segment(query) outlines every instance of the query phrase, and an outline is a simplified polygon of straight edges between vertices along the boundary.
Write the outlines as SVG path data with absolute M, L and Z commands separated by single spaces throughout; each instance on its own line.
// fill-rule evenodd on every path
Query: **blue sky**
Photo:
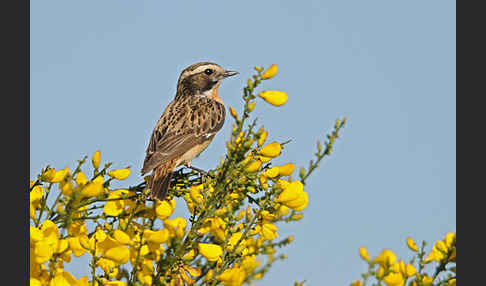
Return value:
M 275 78 L 264 83 L 261 88 L 284 90 L 290 95 L 287 104 L 278 108 L 259 100 L 254 113 L 269 132 L 269 140 L 292 140 L 276 163 L 296 162 L 297 167 L 306 166 L 314 153 L 316 140 L 324 140 L 336 118 L 346 116 L 349 122 L 343 130 L 332 155 L 313 175 L 306 186 L 310 200 L 302 222 L 279 226 L 280 236 L 294 235 L 296 241 L 284 250 L 290 259 L 277 263 L 259 285 L 292 285 L 293 281 L 307 280 L 309 285 L 347 285 L 366 269 L 358 254 L 358 248 L 364 244 L 373 256 L 386 247 L 394 250 L 399 257 L 408 258 L 409 254 L 404 243 L 406 236 L 433 242 L 456 228 L 456 38 L 455 1 L 144 1 L 95 1 L 35 0 L 31 3 L 30 30 L 30 173 L 33 178 L 47 163 L 56 168 L 75 167 L 76 160 L 101 149 L 102 162 L 114 162 L 114 167 L 132 166 L 134 172 L 125 183 L 133 186 L 142 180 L 139 174 L 152 129 L 166 105 L 174 96 L 178 75 L 186 66 L 199 61 L 212 61 L 241 74 L 224 82 L 220 89 L 220 95 L 228 106 L 242 109 L 241 91 L 254 66 L 278 64 L 279 72 Z M 230 133 L 231 121 L 230 117 L 209 148 L 192 164 L 204 169 L 214 168 L 225 150 L 225 141 Z M 71 267 L 77 279 L 86 272 L 87 266 L 77 263 Z

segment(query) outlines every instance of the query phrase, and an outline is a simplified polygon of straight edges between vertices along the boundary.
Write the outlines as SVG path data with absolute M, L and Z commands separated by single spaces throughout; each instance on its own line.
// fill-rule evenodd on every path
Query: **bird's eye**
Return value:
M 207 69 L 203 72 L 207 75 L 211 75 L 213 72 L 213 70 L 211 69 Z

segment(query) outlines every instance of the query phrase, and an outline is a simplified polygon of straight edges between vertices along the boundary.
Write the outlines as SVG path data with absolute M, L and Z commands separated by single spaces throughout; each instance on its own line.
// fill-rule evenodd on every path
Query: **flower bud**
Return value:
M 269 79 L 275 76 L 278 70 L 278 66 L 274 64 L 273 64 L 262 74 L 261 79 L 264 80 Z
M 247 106 L 246 110 L 248 111 L 246 112 L 252 112 L 255 106 L 255 101 L 250 102 Z
M 283 165 L 279 167 L 279 174 L 282 176 L 288 176 L 292 174 L 294 170 L 295 167 L 293 163 L 290 163 Z
M 267 102 L 275 106 L 280 106 L 284 105 L 287 101 L 288 100 L 288 96 L 286 92 L 278 91 L 263 91 L 257 94 Z
M 247 82 L 248 88 L 253 89 L 253 81 L 249 78 Z
M 130 169 L 126 168 L 124 169 L 122 169 L 112 170 L 108 172 L 108 175 L 113 178 L 119 180 L 123 180 L 127 178 L 130 174 Z
M 229 109 L 231 116 L 236 120 L 238 120 L 238 116 L 236 112 L 233 107 L 230 106 Z
M 99 150 L 95 152 L 92 157 L 92 164 L 95 169 L 98 169 L 99 168 L 100 158 L 100 152 Z

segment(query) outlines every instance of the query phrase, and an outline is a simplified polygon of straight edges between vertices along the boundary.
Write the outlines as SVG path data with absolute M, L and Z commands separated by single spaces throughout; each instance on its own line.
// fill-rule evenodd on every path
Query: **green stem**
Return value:
M 50 183 L 46 191 L 46 193 L 45 197 L 41 200 L 40 205 L 41 206 L 40 209 L 37 221 L 36 220 L 35 226 L 38 227 L 41 220 L 42 215 L 44 210 L 46 207 L 48 197 L 50 193 L 51 188 L 53 184 L 54 183 Z

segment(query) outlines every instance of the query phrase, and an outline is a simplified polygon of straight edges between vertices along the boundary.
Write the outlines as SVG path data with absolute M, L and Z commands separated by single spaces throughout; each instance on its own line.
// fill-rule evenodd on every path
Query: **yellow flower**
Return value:
M 229 108 L 229 109 L 231 116 L 236 120 L 238 120 L 238 116 L 237 113 L 231 105 Z
M 104 258 L 109 259 L 113 261 L 117 264 L 124 264 L 128 262 L 130 256 L 130 252 L 128 248 L 107 234 L 96 237 L 98 234 L 104 233 L 99 229 L 94 235 L 96 238 L 98 243 L 96 247 L 100 250 Z
M 264 223 L 262 226 L 261 230 L 261 234 L 264 240 L 271 240 L 276 238 L 277 236 L 278 238 L 277 228 L 276 226 L 270 223 Z
M 445 236 L 444 241 L 447 247 L 447 248 L 451 248 L 453 244 L 456 240 L 456 234 L 452 232 L 448 232 Z
M 406 264 L 402 261 L 404 260 L 400 260 L 399 264 L 400 266 L 400 270 L 401 274 L 405 277 L 410 277 L 416 274 L 416 268 L 411 264 Z
M 263 145 L 267 137 L 268 133 L 267 131 L 263 131 L 260 135 L 257 142 L 259 147 Z
M 297 199 L 302 195 L 304 186 L 303 185 L 300 181 L 293 181 L 283 188 L 284 189 L 277 198 L 277 202 L 283 203 L 285 204 L 286 203 Z
M 283 205 L 279 205 L 281 206 L 277 209 L 277 215 L 280 217 L 282 217 L 286 215 L 290 212 L 290 210 L 287 206 Z
M 263 68 L 259 66 L 255 66 L 254 69 L 259 72 L 263 71 Z
M 99 195 L 102 194 L 103 190 L 103 178 L 101 175 L 96 177 L 93 181 L 89 182 L 81 191 L 81 195 L 85 197 L 94 197 Z
M 43 240 L 43 234 L 38 228 L 31 226 L 30 227 L 30 243 L 33 244 L 36 242 Z
M 356 280 L 354 281 L 349 285 L 352 286 L 362 286 L 362 282 L 360 280 Z
M 287 188 L 290 184 L 290 182 L 286 180 L 282 179 L 278 179 L 276 185 L 276 187 L 281 188 L 283 190 Z
M 295 167 L 293 163 L 290 163 L 283 165 L 279 167 L 280 176 L 290 176 L 293 172 Z
M 163 220 L 169 217 L 173 212 L 175 208 L 176 204 L 174 199 L 170 200 L 172 201 L 166 201 L 168 200 L 161 201 L 157 200 L 156 203 L 155 209 L 156 213 L 156 215 L 159 219 Z
M 266 80 L 271 78 L 275 76 L 278 70 L 278 66 L 276 64 L 272 64 L 267 70 L 265 70 L 261 76 L 262 81 L 263 80 Z
M 307 207 L 309 199 L 308 200 L 308 195 L 306 192 L 302 192 L 297 199 L 289 201 L 282 203 L 284 204 L 295 211 L 301 211 L 305 209 Z
M 188 210 L 191 214 L 194 214 L 194 203 L 189 193 L 187 193 L 184 195 L 184 199 L 186 203 Z
M 119 229 L 115 229 L 113 234 L 114 238 L 119 242 L 126 245 L 131 244 L 131 240 L 130 236 L 123 231 Z
M 260 174 L 259 181 L 260 185 L 265 189 L 267 189 L 269 186 L 267 182 L 267 178 L 263 173 L 261 176 Z
M 38 279 L 30 277 L 30 284 L 28 285 L 33 286 L 41 286 L 41 282 Z
M 275 214 L 268 212 L 270 211 L 264 210 L 262 211 L 261 211 L 260 215 L 263 222 L 265 222 L 275 219 Z
M 130 169 L 126 168 L 125 169 L 121 169 L 113 170 L 109 171 L 108 174 L 109 176 L 118 180 L 125 180 L 130 174 Z
M 129 252 L 128 248 L 122 245 L 107 249 L 104 254 L 105 258 L 113 260 L 115 263 L 120 264 L 124 264 L 128 261 L 130 253 Z
M 54 168 L 47 168 L 41 175 L 41 180 L 47 182 L 51 182 L 53 179 L 55 175 L 56 171 Z
M 235 221 L 239 221 L 240 220 L 244 217 L 245 213 L 245 210 L 243 209 L 241 209 L 238 213 L 236 217 L 235 216 Z
M 281 146 L 280 144 L 276 142 L 271 142 L 273 143 L 268 144 L 259 150 L 259 154 L 260 154 L 267 157 L 277 157 L 281 152 Z
M 118 190 L 114 190 L 109 193 L 108 197 L 109 201 L 107 201 L 104 207 L 104 213 L 105 213 L 110 216 L 117 216 L 121 214 L 124 210 L 125 206 L 125 200 L 119 198 L 123 197 L 124 195 L 128 194 L 128 190 L 124 189 L 120 189 Z
M 49 285 L 58 286 L 56 285 L 69 286 L 76 286 L 79 284 L 78 283 L 74 277 L 68 272 L 57 269 L 56 274 L 52 280 L 51 281 Z
M 34 208 L 34 211 L 39 205 L 40 201 L 42 198 L 44 194 L 44 189 L 42 186 L 36 185 L 30 192 L 30 203 L 32 208 Z
M 262 164 L 263 163 L 259 160 L 257 160 L 252 162 L 246 167 L 246 171 L 252 173 L 258 171 L 258 170 Z
M 35 262 L 40 264 L 49 261 L 49 260 L 52 256 L 54 252 L 53 248 L 47 241 L 43 240 L 36 243 L 35 242 L 34 248 L 34 252 Z
M 127 284 L 126 282 L 122 281 L 108 281 L 104 283 L 104 285 L 109 286 L 126 286 Z
M 211 218 L 207 220 L 210 224 L 210 232 L 217 238 L 222 241 L 225 239 L 225 233 L 226 223 L 219 217 L 214 217 L 216 218 Z
M 62 253 L 66 250 L 67 250 L 68 246 L 68 240 L 66 239 L 61 239 L 57 241 L 57 245 L 55 247 L 55 253 L 61 254 Z
M 415 286 L 419 285 L 426 286 L 431 286 L 433 282 L 434 278 L 426 275 L 421 276 L 417 275 L 417 278 L 413 281 L 412 285 Z M 418 284 L 418 281 L 422 283 Z
M 215 244 L 203 243 L 199 243 L 198 245 L 198 249 L 199 253 L 203 256 L 209 261 L 216 261 L 222 254 L 222 250 L 221 246 Z
M 178 237 L 183 237 L 184 233 L 187 223 L 185 219 L 181 217 L 176 217 L 178 218 L 170 219 L 166 219 L 163 221 L 164 227 L 168 228 L 169 231 L 171 235 L 175 235 Z
M 100 267 L 104 272 L 108 274 L 108 273 L 112 272 L 112 269 L 116 267 L 116 266 L 115 262 L 109 259 L 107 259 L 102 257 L 97 261 L 96 265 Z
M 81 246 L 80 242 L 80 238 L 77 236 L 75 237 L 69 237 L 68 240 L 69 247 L 72 251 L 75 256 L 78 257 L 82 256 L 85 253 L 86 249 Z
M 382 267 L 386 267 L 386 265 L 391 265 L 395 263 L 396 259 L 396 255 L 392 251 L 388 249 L 384 249 L 374 260 L 374 262 L 379 263 Z
M 169 240 L 169 235 L 170 235 L 168 230 L 164 228 L 158 231 L 156 231 L 146 230 L 144 236 L 145 236 L 147 241 L 152 242 L 159 244 L 163 243 Z
M 286 92 L 278 91 L 263 91 L 257 94 L 267 102 L 275 106 L 280 106 L 284 105 L 287 101 L 288 100 L 288 96 Z
M 301 213 L 297 213 L 293 215 L 289 218 L 292 220 L 297 221 L 303 218 L 303 214 Z
M 197 277 L 201 275 L 201 270 L 198 268 L 192 267 L 188 265 L 183 265 L 182 268 L 193 277 Z
M 258 155 L 257 157 L 259 161 L 263 162 L 261 163 L 266 163 L 272 160 L 274 158 L 270 157 L 269 157 Z
M 424 260 L 424 264 L 425 262 L 426 264 L 431 262 L 434 261 L 440 262 L 441 258 L 442 260 L 442 255 L 436 251 L 431 251 Z
M 231 251 L 241 238 L 243 234 L 244 233 L 239 232 L 235 232 L 237 233 L 232 234 L 228 241 L 227 249 Z M 245 242 L 241 241 L 239 245 L 240 246 Z
M 98 169 L 99 168 L 100 160 L 100 152 L 99 150 L 95 152 L 92 157 L 92 164 L 95 169 Z
M 391 273 L 386 276 L 385 276 L 383 280 L 387 286 L 400 286 L 404 285 L 404 281 L 405 282 L 401 274 L 399 273 Z
M 84 185 L 88 182 L 87 181 L 86 177 L 83 172 L 80 171 L 77 175 L 75 180 L 77 185 L 79 186 Z
M 57 245 L 59 237 L 59 230 L 56 224 L 49 220 L 45 220 L 40 226 L 40 230 L 42 231 L 43 237 L 43 241 L 47 242 L 48 244 L 53 246 Z
M 50 182 L 53 183 L 57 183 L 62 181 L 68 173 L 69 172 L 69 168 L 67 166 L 66 168 L 55 172 L 54 177 L 52 178 Z
M 75 236 L 83 234 L 88 234 L 88 231 L 86 226 L 84 222 L 79 220 L 80 221 L 74 221 L 73 223 L 69 225 L 67 229 L 70 236 Z
M 447 253 L 448 251 L 448 249 L 446 245 L 443 241 L 439 240 L 440 241 L 436 241 L 434 245 L 436 249 L 444 253 Z
M 230 286 L 237 286 L 242 285 L 245 279 L 246 275 L 245 271 L 239 267 L 235 267 L 227 269 L 223 272 L 223 273 L 218 276 L 218 280 L 220 280 L 223 285 Z
M 182 258 L 184 260 L 190 261 L 191 260 L 195 257 L 195 253 L 194 249 L 191 249 L 190 251 L 185 254 L 184 255 Z
M 248 112 L 252 112 L 255 106 L 255 101 L 251 101 L 253 102 L 248 103 L 248 105 L 246 109 Z
M 450 232 L 448 233 L 447 233 L 444 239 L 444 241 L 446 245 L 447 248 L 451 248 L 456 239 L 456 235 L 454 233 Z
M 266 177 L 271 178 L 273 178 L 279 175 L 279 167 L 277 166 L 275 166 L 271 168 L 266 170 L 263 175 Z
M 197 186 L 191 186 L 189 191 L 191 199 L 195 202 L 199 203 L 199 204 L 203 203 L 203 195 L 202 195 L 200 190 L 201 190 L 203 185 L 199 185 L 202 186 L 198 188 Z
M 418 248 L 416 244 L 412 238 L 411 237 L 407 237 L 406 241 L 408 248 L 415 252 L 419 251 L 418 250 Z
M 253 87 L 253 82 L 250 77 L 249 79 L 248 77 L 247 84 L 250 89 L 254 88 Z
M 259 266 L 261 262 L 260 261 L 256 259 L 256 255 L 252 255 L 244 257 L 241 263 L 241 267 L 245 270 L 246 273 L 252 273 L 254 269 L 255 269 Z
M 360 247 L 359 252 L 359 253 L 362 259 L 368 262 L 370 261 L 370 257 L 366 248 L 365 247 Z
M 72 193 L 74 189 L 73 183 L 70 181 L 62 181 L 64 182 L 60 182 L 59 188 L 61 189 L 63 195 L 66 196 L 71 196 Z
M 252 210 L 250 206 L 248 204 L 246 211 L 246 216 L 245 220 L 248 222 L 251 221 L 252 217 L 253 217 L 252 212 Z
M 78 235 L 79 242 L 82 247 L 87 250 L 93 250 L 94 246 L 94 243 L 91 243 L 91 241 L 86 234 L 84 234 L 79 236 Z
M 35 219 L 36 213 L 35 214 L 36 210 L 36 209 L 32 203 L 30 203 L 29 215 L 31 219 Z

